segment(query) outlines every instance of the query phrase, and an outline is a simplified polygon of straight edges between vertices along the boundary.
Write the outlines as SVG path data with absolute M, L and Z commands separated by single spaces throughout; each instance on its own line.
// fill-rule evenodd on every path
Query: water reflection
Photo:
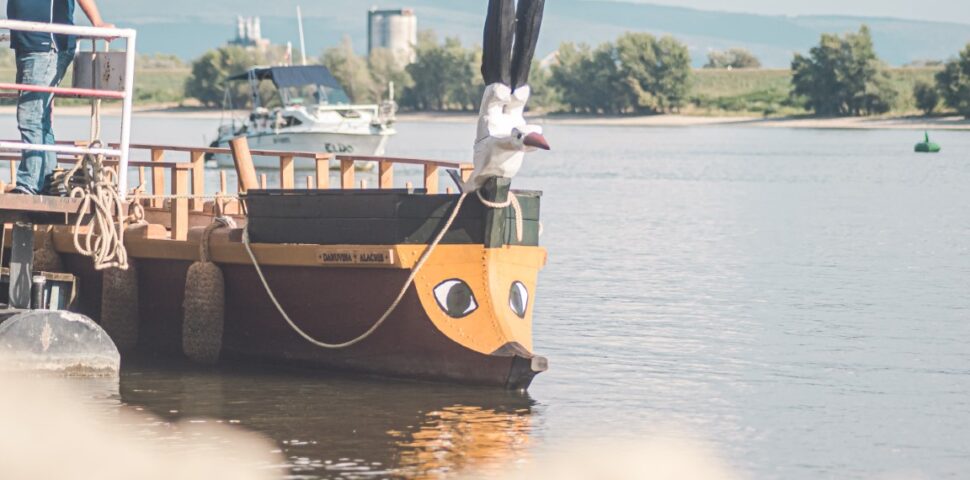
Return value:
M 432 478 L 459 473 L 478 474 L 527 459 L 534 442 L 531 435 L 536 419 L 533 400 L 526 394 L 489 389 L 430 384 L 297 373 L 251 367 L 202 371 L 187 366 L 140 361 L 123 366 L 120 391 L 123 402 L 169 420 L 202 419 L 207 422 L 237 424 L 273 438 L 287 460 L 291 478 L 370 478 L 388 476 Z
M 432 478 L 456 471 L 472 471 L 480 474 L 496 468 L 503 468 L 512 460 L 520 461 L 525 459 L 529 444 L 532 418 L 528 408 L 506 411 L 467 405 L 456 405 L 425 413 L 425 419 L 415 432 L 387 432 L 400 439 L 397 445 L 400 449 L 399 472 L 413 478 Z

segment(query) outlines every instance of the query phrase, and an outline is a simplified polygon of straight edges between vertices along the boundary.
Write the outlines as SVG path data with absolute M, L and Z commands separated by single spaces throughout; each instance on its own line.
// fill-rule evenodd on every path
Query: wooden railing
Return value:
M 226 170 L 220 170 L 220 191 L 207 194 L 205 180 L 205 155 L 233 155 L 229 148 L 175 146 L 150 144 L 131 144 L 131 150 L 148 152 L 149 161 L 129 161 L 129 166 L 138 170 L 138 186 L 145 196 L 146 215 L 150 223 L 160 223 L 169 228 L 171 239 L 186 240 L 190 227 L 206 225 L 211 221 L 213 204 L 211 200 L 216 194 L 226 197 L 235 196 L 228 188 Z M 429 194 L 438 194 L 440 190 L 439 177 L 441 169 L 459 169 L 462 179 L 468 179 L 473 166 L 454 162 L 405 158 L 344 155 L 313 152 L 291 152 L 260 150 L 250 150 L 252 156 L 277 157 L 279 161 L 277 185 L 269 186 L 264 172 L 258 181 L 261 188 L 276 187 L 283 189 L 297 189 L 295 163 L 297 159 L 313 161 L 313 175 L 306 176 L 305 189 L 342 189 L 369 188 L 365 180 L 356 181 L 356 169 L 358 163 L 369 162 L 377 163 L 377 190 L 394 188 L 394 165 L 411 165 L 423 167 L 422 186 Z M 16 176 L 16 167 L 20 154 L 0 153 L 0 160 L 9 162 L 11 182 Z M 339 185 L 330 185 L 330 168 L 334 160 L 339 167 Z M 58 163 L 66 167 L 75 165 L 77 157 L 69 155 L 58 155 Z M 225 213 L 239 215 L 243 212 L 237 201 L 229 204 Z M 117 160 L 108 158 L 105 163 L 109 166 L 117 166 Z M 166 186 L 166 173 L 171 180 L 171 186 Z M 186 161 L 171 161 L 177 155 Z M 444 193 L 452 193 L 449 187 Z M 407 182 L 409 188 L 414 186 Z

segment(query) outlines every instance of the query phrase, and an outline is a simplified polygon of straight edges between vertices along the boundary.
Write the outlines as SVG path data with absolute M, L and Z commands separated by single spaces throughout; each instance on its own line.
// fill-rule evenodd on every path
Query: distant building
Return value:
M 243 47 L 256 49 L 261 51 L 266 50 L 269 46 L 271 42 L 267 39 L 263 39 L 261 35 L 260 17 L 248 17 L 238 16 L 237 21 L 236 36 L 229 44 Z
M 382 10 L 372 7 L 368 12 L 368 56 L 374 49 L 383 48 L 392 51 L 402 66 L 415 62 L 415 46 L 417 42 L 417 18 L 413 9 L 402 9 Z

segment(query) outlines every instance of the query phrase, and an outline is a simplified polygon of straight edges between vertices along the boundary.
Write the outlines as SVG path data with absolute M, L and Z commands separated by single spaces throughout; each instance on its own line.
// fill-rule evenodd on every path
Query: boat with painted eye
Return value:
M 546 262 L 546 251 L 539 245 L 541 192 L 511 190 L 511 182 L 528 152 L 549 147 L 537 126 L 526 125 L 522 115 L 529 90 L 525 84 L 542 12 L 540 0 L 509 0 L 490 0 L 486 31 L 504 40 L 485 49 L 486 78 L 494 78 L 485 92 L 473 165 L 447 161 L 349 155 L 317 151 L 250 149 L 249 135 L 239 134 L 225 146 L 195 147 L 131 144 L 128 138 L 135 52 L 126 51 L 125 92 L 12 85 L 16 88 L 125 98 L 121 144 L 81 143 L 41 147 L 60 154 L 58 161 L 75 168 L 60 177 L 65 189 L 96 201 L 97 215 L 83 209 L 81 198 L 49 202 L 16 195 L 0 195 L 0 213 L 10 210 L 18 226 L 4 244 L 10 248 L 10 298 L 23 298 L 33 275 L 59 282 L 57 297 L 71 299 L 63 307 L 83 313 L 98 322 L 122 352 L 186 358 L 204 364 L 245 361 L 412 379 L 525 389 L 548 362 L 533 351 L 532 326 L 538 274 Z M 230 157 L 239 182 L 231 189 L 222 170 L 219 192 L 206 192 L 206 156 Z M 257 177 L 255 158 L 269 158 L 278 183 L 271 188 Z M 0 152 L 31 150 L 42 146 L 0 141 Z M 33 307 L 57 308 L 52 296 L 39 289 Z M 516 35 L 525 35 L 511 60 L 513 14 L 520 16 Z M 310 163 L 313 173 L 297 186 L 296 163 Z M 357 163 L 376 163 L 377 169 L 357 183 Z M 395 182 L 395 173 L 413 174 L 415 165 L 421 169 L 417 181 Z M 130 167 L 138 171 L 134 190 L 125 188 Z M 129 161 L 129 153 L 143 151 L 151 161 Z M 339 167 L 339 185 L 330 186 L 331 165 Z M 16 163 L 21 155 L 0 153 L 0 160 Z M 441 188 L 441 179 L 451 177 L 453 187 Z M 33 231 L 26 224 L 55 225 Z M 411 171 L 395 172 L 399 165 L 410 165 Z M 94 30 L 113 37 L 114 30 Z
M 171 158 L 184 151 L 197 161 L 132 161 L 131 166 L 152 173 L 143 196 L 130 199 L 131 208 L 143 209 L 142 221 L 127 226 L 124 243 L 131 268 L 99 270 L 77 247 L 73 225 L 35 232 L 36 258 L 57 259 L 33 264 L 46 275 L 69 275 L 73 290 L 60 296 L 74 299 L 69 308 L 95 319 L 108 333 L 123 353 L 182 358 L 208 363 L 246 361 L 403 378 L 524 389 L 547 365 L 546 359 L 533 353 L 532 324 L 538 273 L 546 263 L 546 250 L 539 245 L 541 192 L 511 190 L 509 179 L 493 178 L 475 195 L 440 186 L 447 169 L 461 182 L 471 174 L 472 165 L 442 161 L 382 158 L 374 188 L 361 188 L 352 157 L 335 157 L 341 168 L 340 185 L 329 185 L 329 154 L 294 153 L 313 160 L 325 175 L 309 179 L 306 188 L 296 188 L 295 173 L 286 163 L 293 152 L 258 152 L 278 156 L 280 184 L 271 189 L 259 188 L 241 137 L 234 149 L 188 148 L 157 145 L 133 145 Z M 240 166 L 240 192 L 206 193 L 204 184 L 190 181 L 192 172 L 203 172 L 203 152 L 234 154 Z M 394 180 L 396 165 L 422 166 L 417 188 Z M 200 264 L 214 270 L 215 280 L 199 282 Z M 0 158 L 13 162 L 18 157 L 6 154 Z
M 76 252 L 70 230 L 54 229 L 51 245 L 80 285 L 77 308 L 100 322 L 124 351 L 193 358 L 186 345 L 204 344 L 213 361 L 247 360 L 415 379 L 498 386 L 513 389 L 526 389 L 535 375 L 548 367 L 544 358 L 533 353 L 532 322 L 539 270 L 546 264 L 546 250 L 539 245 L 540 192 L 509 190 L 509 180 L 493 179 L 482 190 L 483 199 L 509 205 L 493 209 L 476 200 L 465 201 L 451 218 L 462 195 L 439 190 L 438 177 L 446 167 L 469 173 L 472 167 L 447 162 L 384 158 L 377 188 L 357 189 L 352 159 L 344 157 L 340 188 L 334 189 L 318 178 L 310 189 L 293 188 L 293 170 L 281 170 L 282 188 L 248 190 L 220 206 L 214 201 L 202 201 L 205 192 L 184 191 L 184 196 L 153 207 L 151 199 L 140 199 L 148 224 L 130 226 L 124 241 L 135 270 L 136 299 L 117 287 L 116 271 L 95 271 L 90 260 Z M 224 286 L 211 307 L 224 313 L 202 321 L 216 326 L 201 328 L 189 326 L 189 298 L 199 292 L 189 270 L 207 256 L 221 270 Z M 393 164 L 423 164 L 426 174 L 421 188 L 393 188 Z M 173 171 L 177 192 L 181 192 L 185 163 L 134 162 L 139 167 Z M 215 215 L 231 216 L 236 227 L 207 228 Z M 128 315 L 118 315 L 118 305 L 135 305 Z M 521 217 L 506 199 L 515 194 Z M 125 341 L 123 332 L 137 332 Z

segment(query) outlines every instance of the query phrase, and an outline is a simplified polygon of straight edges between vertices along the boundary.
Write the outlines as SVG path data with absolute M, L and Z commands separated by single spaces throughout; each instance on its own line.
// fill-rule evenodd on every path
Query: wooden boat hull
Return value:
M 449 332 L 449 320 L 429 299 L 427 288 L 441 276 L 464 275 L 461 267 L 457 270 L 449 263 L 473 257 L 498 256 L 494 261 L 485 261 L 464 271 L 482 276 L 484 264 L 509 273 L 534 288 L 537 270 L 545 260 L 545 251 L 537 247 L 507 247 L 488 254 L 482 246 L 444 245 L 440 260 L 429 264 L 385 323 L 364 341 L 344 349 L 324 349 L 312 344 L 291 329 L 269 299 L 252 265 L 221 263 L 225 280 L 225 320 L 221 359 L 243 358 L 310 367 L 423 380 L 442 381 L 520 389 L 527 388 L 535 375 L 546 369 L 545 359 L 531 353 L 531 304 L 526 319 L 515 316 L 513 320 L 529 327 L 513 332 L 495 332 L 492 326 L 509 320 L 497 310 L 507 306 L 506 299 L 487 306 L 488 281 L 478 284 L 469 279 L 479 298 L 480 318 L 459 319 L 465 324 Z M 331 343 L 344 342 L 365 332 L 392 302 L 411 270 L 404 268 L 322 268 L 318 266 L 285 266 L 263 265 L 264 273 L 279 301 L 302 330 L 320 341 Z M 182 356 L 182 306 L 189 260 L 137 258 L 139 291 L 139 351 L 160 355 Z M 65 266 L 81 280 L 80 310 L 98 320 L 102 300 L 101 273 L 93 270 L 89 259 L 76 255 L 65 255 Z M 461 335 L 475 330 L 474 322 L 480 323 L 475 339 L 463 339 Z M 521 277 L 531 271 L 532 278 Z
M 248 245 L 264 275 L 261 279 L 243 239 L 244 229 L 221 227 L 210 231 L 207 257 L 220 269 L 223 281 L 216 291 L 194 284 L 193 296 L 211 310 L 187 317 L 217 328 L 184 328 L 188 270 L 199 258 L 205 227 L 186 228 L 185 238 L 177 239 L 161 224 L 131 226 L 124 237 L 127 254 L 137 268 L 124 289 L 95 269 L 90 259 L 77 253 L 71 227 L 55 227 L 49 244 L 61 256 L 65 270 L 79 278 L 80 292 L 76 308 L 104 326 L 130 349 L 156 355 L 185 356 L 184 345 L 206 345 L 206 359 L 245 358 L 318 368 L 415 379 L 525 389 L 547 361 L 532 352 L 532 315 L 539 270 L 546 264 L 546 251 L 539 246 L 539 192 L 515 192 L 519 207 L 487 208 L 477 201 L 465 202 L 454 218 L 449 217 L 459 199 L 458 195 L 428 195 L 419 191 L 383 189 L 379 190 L 271 190 L 246 193 Z M 135 312 L 101 318 L 104 302 L 138 307 Z M 425 262 L 420 262 L 447 220 L 454 220 Z M 407 285 L 400 302 L 380 325 L 372 329 Z M 330 348 L 323 344 L 342 344 L 373 331 L 346 348 Z

